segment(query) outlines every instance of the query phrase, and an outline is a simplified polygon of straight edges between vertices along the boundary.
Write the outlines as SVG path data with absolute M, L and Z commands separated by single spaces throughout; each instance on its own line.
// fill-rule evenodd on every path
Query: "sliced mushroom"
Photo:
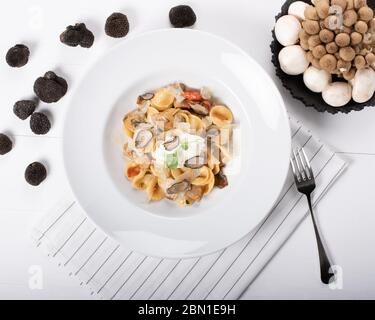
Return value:
M 213 125 L 214 126 L 210 126 L 207 130 L 206 133 L 207 137 L 216 137 L 220 135 L 220 129 L 217 127 Z
M 206 163 L 205 159 L 203 157 L 199 156 L 195 156 L 195 157 L 189 159 L 185 161 L 184 166 L 191 169 L 199 169 L 203 167 Z
M 185 180 L 183 180 L 183 181 L 175 183 L 168 188 L 167 190 L 167 194 L 176 194 L 188 191 L 191 189 L 191 184 L 189 181 Z
M 174 136 L 173 138 L 168 141 L 164 143 L 164 146 L 167 151 L 172 151 L 176 149 L 178 147 L 179 143 L 179 138 L 178 136 Z
M 151 141 L 153 137 L 153 133 L 149 130 L 139 130 L 136 134 L 134 138 L 136 148 L 141 149 L 145 148 Z
M 222 189 L 228 186 L 228 181 L 226 176 L 223 172 L 222 170 L 217 174 L 215 176 L 215 186 L 216 186 L 221 189 Z
M 146 93 L 140 96 L 142 99 L 147 101 L 152 99 L 154 97 L 154 93 Z
M 140 104 L 145 101 L 149 101 L 153 99 L 155 95 L 153 94 L 155 93 L 145 93 L 145 94 L 138 96 L 137 100 L 137 104 Z
M 186 196 L 189 198 L 194 201 L 198 201 L 202 198 L 203 192 L 202 187 L 193 185 L 191 189 L 192 190 L 187 191 Z
M 196 113 L 200 115 L 207 116 L 209 113 L 208 109 L 204 106 L 200 104 L 192 104 L 191 107 L 192 110 Z

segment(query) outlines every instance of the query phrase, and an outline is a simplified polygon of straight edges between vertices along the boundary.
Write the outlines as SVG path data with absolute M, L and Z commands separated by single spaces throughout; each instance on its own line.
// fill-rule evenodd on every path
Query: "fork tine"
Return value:
M 298 160 L 298 156 L 296 150 L 298 149 L 293 149 L 294 160 L 296 164 L 299 175 L 302 171 L 301 170 L 301 168 Z
M 302 152 L 303 158 L 307 166 L 310 179 L 314 178 L 313 172 L 311 166 L 310 162 L 306 154 L 304 149 L 302 147 Z
M 305 170 L 304 165 L 301 158 L 300 151 L 300 147 L 297 147 L 294 151 L 295 159 L 298 169 L 299 172 L 302 180 L 306 180 L 307 176 L 305 173 Z
M 301 164 L 303 168 L 304 175 L 306 179 L 310 179 L 311 177 L 307 162 L 305 156 L 305 154 L 303 154 L 303 149 L 301 148 L 299 148 L 298 153 Z
M 304 148 L 301 148 L 302 153 L 304 157 L 306 163 L 309 169 L 311 169 L 310 161 L 309 160 L 305 152 Z
M 300 165 L 298 161 L 298 157 L 295 149 L 293 149 L 293 155 L 291 158 L 291 162 L 292 168 L 295 178 L 297 182 L 301 182 L 303 179 L 301 172 L 301 170 Z
M 299 176 L 296 169 L 293 158 L 291 156 L 290 161 L 293 173 L 295 180 L 299 181 L 299 179 L 300 181 Z

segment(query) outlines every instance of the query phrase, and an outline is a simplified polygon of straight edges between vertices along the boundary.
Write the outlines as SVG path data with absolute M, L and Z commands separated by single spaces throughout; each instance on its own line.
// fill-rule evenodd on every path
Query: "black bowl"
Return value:
M 356 103 L 353 99 L 345 106 L 338 108 L 333 107 L 327 104 L 323 99 L 321 93 L 315 93 L 309 90 L 304 84 L 303 79 L 303 75 L 294 76 L 288 75 L 282 71 L 278 58 L 279 54 L 283 47 L 277 40 L 274 29 L 272 32 L 273 40 L 271 44 L 272 58 L 272 62 L 276 69 L 276 74 L 280 79 L 283 85 L 291 94 L 294 98 L 302 102 L 307 107 L 312 107 L 321 112 L 328 112 L 332 114 L 340 113 L 349 113 L 352 111 L 359 111 L 367 107 L 375 106 L 375 95 L 368 101 L 364 103 Z M 288 14 L 288 9 L 291 4 L 298 0 L 287 0 L 282 7 L 280 13 L 275 17 L 276 21 L 281 17 Z M 375 0 L 367 0 L 368 5 L 375 10 Z M 307 3 L 311 4 L 311 1 L 307 0 L 301 0 Z M 338 78 L 333 80 L 339 81 L 341 81 Z

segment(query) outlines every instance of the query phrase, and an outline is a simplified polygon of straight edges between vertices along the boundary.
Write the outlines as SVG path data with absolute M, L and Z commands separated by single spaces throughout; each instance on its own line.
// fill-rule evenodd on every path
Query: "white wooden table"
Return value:
M 53 128 L 46 137 L 36 137 L 31 134 L 27 121 L 23 122 L 13 115 L 12 108 L 15 101 L 32 96 L 32 86 L 36 77 L 51 69 L 67 77 L 72 92 L 85 68 L 100 54 L 120 41 L 106 36 L 103 29 L 106 17 L 114 11 L 120 11 L 128 14 L 132 34 L 154 29 L 169 27 L 168 12 L 170 7 L 182 2 L 171 0 L 130 0 L 126 1 L 72 0 L 58 1 L 36 0 L 2 0 L 0 7 L 0 131 L 12 134 L 15 138 L 15 149 L 8 155 L 0 159 L 0 298 L 13 299 L 76 299 L 89 298 L 88 293 L 77 285 L 76 280 L 68 277 L 34 247 L 29 239 L 29 232 L 34 223 L 55 203 L 68 187 L 63 168 L 61 156 L 61 140 L 64 115 L 67 107 L 65 98 L 55 105 L 40 105 L 40 110 L 49 110 L 53 120 Z M 343 288 L 339 290 L 330 290 L 320 284 L 317 253 L 311 220 L 306 220 L 259 276 L 244 295 L 243 299 L 326 298 L 375 298 L 375 258 L 372 252 L 375 241 L 375 125 L 375 107 L 348 115 L 320 114 L 291 99 L 285 90 L 280 88 L 290 113 L 301 120 L 326 142 L 341 152 L 350 164 L 349 168 L 319 205 L 317 209 L 321 226 L 335 262 L 343 268 Z M 246 0 L 221 1 L 215 0 L 186 1 L 195 9 L 198 18 L 196 28 L 214 33 L 229 39 L 246 50 L 274 77 L 274 73 L 270 60 L 269 46 L 274 19 L 283 1 L 279 0 L 257 2 Z M 97 37 L 92 49 L 72 48 L 62 45 L 59 41 L 59 35 L 67 26 L 76 22 L 85 22 Z M 23 175 L 25 167 L 30 163 L 41 159 L 48 164 L 49 178 L 38 188 L 29 187 L 24 181 Z M 31 48 L 31 57 L 28 65 L 18 70 L 10 68 L 5 63 L 6 50 L 17 43 L 25 43 Z M 29 281 L 35 265 L 43 271 L 43 290 L 29 288 Z

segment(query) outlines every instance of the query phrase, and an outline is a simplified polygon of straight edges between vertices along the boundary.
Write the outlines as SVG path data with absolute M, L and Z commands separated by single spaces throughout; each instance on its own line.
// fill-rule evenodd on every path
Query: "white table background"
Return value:
M 168 13 L 171 6 L 182 3 L 174 0 L 129 0 L 125 1 L 73 0 L 58 1 L 38 0 L 2 0 L 0 6 L 0 131 L 12 134 L 15 140 L 14 150 L 0 159 L 0 299 L 83 299 L 90 298 L 89 294 L 77 284 L 76 279 L 67 277 L 64 272 L 32 245 L 29 237 L 30 229 L 41 216 L 55 203 L 68 187 L 63 169 L 61 154 L 61 137 L 67 98 L 54 105 L 41 104 L 38 110 L 48 110 L 53 120 L 53 128 L 46 137 L 37 137 L 32 135 L 27 121 L 22 122 L 13 115 L 12 108 L 15 101 L 32 96 L 33 81 L 48 70 L 55 70 L 67 79 L 72 93 L 79 78 L 89 63 L 106 50 L 122 40 L 107 37 L 104 32 L 104 24 L 107 16 L 117 10 L 128 15 L 132 34 L 154 29 L 169 27 Z M 375 242 L 375 107 L 347 115 L 337 115 L 321 114 L 306 108 L 291 98 L 275 79 L 285 99 L 289 112 L 342 154 L 350 164 L 348 169 L 318 206 L 317 211 L 322 229 L 335 263 L 343 268 L 343 290 L 330 290 L 319 283 L 319 265 L 312 225 L 310 219 L 305 221 L 244 294 L 243 299 L 300 299 L 375 298 L 375 260 L 373 249 Z M 192 6 L 197 14 L 196 28 L 218 34 L 241 46 L 259 62 L 271 76 L 275 78 L 269 47 L 274 19 L 282 4 L 282 0 L 262 1 L 238 0 L 197 0 L 183 2 Z M 95 43 L 91 49 L 73 48 L 62 45 L 59 41 L 59 35 L 67 26 L 76 22 L 85 22 L 95 35 Z M 24 181 L 23 174 L 27 164 L 41 159 L 48 164 L 49 178 L 38 188 L 30 187 Z M 25 43 L 31 48 L 30 62 L 20 70 L 11 68 L 4 62 L 7 49 L 17 43 Z M 43 289 L 30 289 L 28 284 L 32 266 L 40 266 L 43 271 Z

